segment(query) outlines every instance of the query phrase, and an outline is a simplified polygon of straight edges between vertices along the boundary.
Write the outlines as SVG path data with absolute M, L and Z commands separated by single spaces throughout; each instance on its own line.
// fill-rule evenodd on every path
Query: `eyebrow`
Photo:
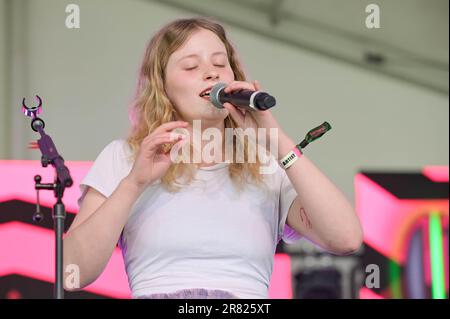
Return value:
M 190 54 L 185 56 L 184 56 L 180 58 L 177 62 L 179 62 L 184 59 L 186 58 L 195 57 L 199 57 L 199 55 L 195 54 Z M 227 56 L 227 53 L 222 51 L 218 51 L 211 54 L 213 56 L 222 54 Z

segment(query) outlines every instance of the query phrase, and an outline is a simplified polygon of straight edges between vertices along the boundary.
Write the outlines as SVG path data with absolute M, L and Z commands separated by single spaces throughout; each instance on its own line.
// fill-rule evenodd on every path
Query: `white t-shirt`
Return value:
M 258 187 L 252 184 L 246 186 L 243 191 L 239 191 L 233 186 L 228 173 L 228 164 L 222 163 L 198 169 L 194 181 L 188 186 L 175 193 L 168 192 L 158 181 L 149 186 L 135 202 L 119 241 L 133 298 L 156 293 L 169 293 L 184 289 L 198 288 L 226 290 L 240 298 L 267 298 L 269 283 L 273 267 L 275 249 L 280 238 L 289 243 L 299 239 L 300 235 L 285 224 L 289 208 L 297 195 L 284 170 L 276 164 L 275 173 L 263 175 L 266 181 L 267 188 Z M 89 185 L 107 197 L 111 195 L 121 180 L 129 174 L 133 164 L 128 159 L 132 152 L 125 140 L 115 140 L 104 148 L 97 158 L 80 185 L 82 195 L 78 201 L 79 206 Z

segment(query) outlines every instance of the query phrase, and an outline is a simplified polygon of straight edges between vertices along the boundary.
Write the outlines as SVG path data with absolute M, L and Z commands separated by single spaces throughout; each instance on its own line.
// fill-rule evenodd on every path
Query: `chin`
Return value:
M 217 121 L 222 121 L 227 117 L 229 113 L 228 110 L 224 109 L 219 109 L 212 106 L 210 106 L 210 109 L 202 113 L 201 118 L 203 120 L 212 121 L 216 120 Z

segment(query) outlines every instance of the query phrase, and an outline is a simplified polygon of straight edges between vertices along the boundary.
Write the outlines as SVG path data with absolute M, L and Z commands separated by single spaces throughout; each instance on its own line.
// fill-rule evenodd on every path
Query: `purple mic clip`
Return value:
M 42 111 L 42 102 L 41 98 L 37 95 L 36 94 L 36 98 L 38 102 L 38 104 L 37 106 L 29 107 L 25 104 L 25 98 L 23 98 L 22 103 L 22 111 L 26 116 L 36 118 L 38 113 L 39 115 Z

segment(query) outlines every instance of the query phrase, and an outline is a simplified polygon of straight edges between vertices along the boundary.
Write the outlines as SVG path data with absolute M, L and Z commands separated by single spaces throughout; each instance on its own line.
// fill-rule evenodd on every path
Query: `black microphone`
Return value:
M 224 108 L 223 103 L 228 102 L 235 106 L 251 111 L 263 111 L 275 106 L 276 102 L 275 98 L 264 92 L 258 91 L 246 90 L 242 90 L 234 92 L 229 93 L 225 93 L 224 89 L 227 85 L 224 83 L 216 83 L 210 92 L 210 100 L 215 107 L 220 108 Z

